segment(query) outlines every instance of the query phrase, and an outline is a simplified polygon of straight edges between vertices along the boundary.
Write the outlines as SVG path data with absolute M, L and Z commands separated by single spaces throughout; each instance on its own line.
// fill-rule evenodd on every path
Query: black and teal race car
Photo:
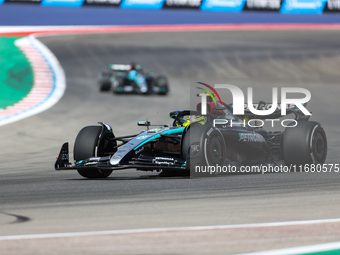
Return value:
M 169 90 L 169 86 L 167 77 L 163 75 L 157 75 L 153 72 L 144 72 L 140 64 L 132 63 L 128 65 L 124 64 L 112 64 L 108 65 L 108 72 L 102 72 L 98 74 L 98 85 L 101 92 L 111 91 L 115 94 L 153 94 L 164 95 L 168 94 Z
M 249 125 L 243 125 L 242 116 L 236 116 L 231 113 L 231 105 L 223 104 L 216 107 L 210 103 L 207 115 L 201 115 L 201 102 L 195 111 L 181 110 L 169 112 L 173 122 L 171 126 L 159 125 L 154 129 L 149 121 L 140 121 L 137 125 L 146 127 L 146 129 L 137 134 L 116 137 L 110 125 L 102 122 L 97 125 L 84 127 L 76 137 L 73 154 L 74 158 L 74 164 L 69 163 L 69 152 L 68 143 L 64 143 L 55 164 L 55 170 L 77 170 L 81 176 L 89 178 L 106 178 L 115 170 L 131 168 L 144 171 L 158 171 L 182 173 L 186 174 L 193 173 L 197 166 L 231 166 L 238 169 L 243 166 L 259 165 L 264 166 L 314 164 L 324 164 L 327 153 L 327 141 L 325 131 L 318 122 L 309 121 L 309 116 L 305 116 L 298 108 L 291 108 L 286 111 L 295 114 L 296 127 L 288 127 L 282 132 L 273 132 L 267 131 L 262 127 L 253 127 Z M 271 118 L 280 118 L 280 113 L 274 112 Z M 221 124 L 217 124 L 216 120 L 224 120 L 230 120 Z M 233 119 L 233 126 L 229 123 Z

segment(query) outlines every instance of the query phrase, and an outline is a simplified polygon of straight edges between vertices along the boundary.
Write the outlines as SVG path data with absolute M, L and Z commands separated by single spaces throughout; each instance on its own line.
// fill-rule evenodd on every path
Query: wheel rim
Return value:
M 221 164 L 223 151 L 222 145 L 220 140 L 217 136 L 213 136 L 208 140 L 206 148 L 206 152 L 207 158 L 206 158 L 208 165 L 212 165 L 214 166 L 220 164 Z

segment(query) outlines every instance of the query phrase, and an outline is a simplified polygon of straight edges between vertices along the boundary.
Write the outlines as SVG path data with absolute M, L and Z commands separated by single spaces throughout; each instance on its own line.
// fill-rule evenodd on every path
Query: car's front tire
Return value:
M 104 73 L 100 73 L 98 76 L 99 89 L 101 92 L 105 92 L 110 90 L 111 88 L 111 83 L 110 79 L 111 77 L 111 73 L 103 72 Z
M 99 137 L 101 133 L 102 127 L 98 126 L 87 126 L 82 129 L 78 134 L 74 146 L 74 159 L 77 161 L 83 160 L 91 157 L 95 157 L 100 156 L 101 152 L 98 148 L 99 141 Z M 109 176 L 113 171 L 103 171 L 96 169 L 87 169 L 85 170 L 77 170 L 80 175 L 87 178 L 105 178 Z
M 169 90 L 169 88 L 168 81 L 166 77 L 161 75 L 161 76 L 156 77 L 155 82 L 155 83 L 158 88 L 158 94 L 160 95 L 164 95 L 168 94 Z
M 181 157 L 187 160 L 188 169 L 196 165 L 201 166 L 223 166 L 225 162 L 226 154 L 226 147 L 224 137 L 218 129 L 208 125 L 194 125 L 188 129 L 183 138 L 181 146 Z
M 124 79 L 125 81 L 124 77 L 118 76 L 117 75 L 113 81 L 112 92 L 115 94 L 120 94 L 124 93 Z

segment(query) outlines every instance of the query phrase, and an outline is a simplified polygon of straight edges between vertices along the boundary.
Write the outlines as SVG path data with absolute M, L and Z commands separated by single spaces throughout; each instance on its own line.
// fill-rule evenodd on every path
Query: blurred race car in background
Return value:
M 98 74 L 98 80 L 99 90 L 102 92 L 107 91 L 111 91 L 116 94 L 132 93 L 137 94 L 153 94 L 166 95 L 169 91 L 168 79 L 164 75 L 160 75 L 156 76 L 153 72 L 144 73 L 140 64 L 132 63 L 128 65 L 122 64 L 112 64 L 108 65 L 109 72 L 102 72 Z
M 158 127 L 149 130 L 150 121 L 137 122 L 139 126 L 146 126 L 148 129 L 135 134 L 116 137 L 110 125 L 101 122 L 96 126 L 86 126 L 78 133 L 74 146 L 74 166 L 69 161 L 69 152 L 68 143 L 64 143 L 55 163 L 55 170 L 77 170 L 81 176 L 89 178 L 106 178 L 115 170 L 134 168 L 145 171 L 180 171 L 188 174 L 195 166 L 232 166 L 236 168 L 255 165 L 268 166 L 315 164 L 324 164 L 327 153 L 327 140 L 323 127 L 317 122 L 309 121 L 309 116 L 305 116 L 297 107 L 288 109 L 287 113 L 293 113 L 298 124 L 294 127 L 286 127 L 284 132 L 275 132 L 267 131 L 262 127 L 254 127 L 242 124 L 242 120 L 231 112 L 231 105 L 224 104 L 216 106 L 208 101 L 208 115 L 201 115 L 201 102 L 197 106 L 196 111 L 180 110 L 170 112 L 170 116 L 173 120 L 172 126 L 162 125 L 153 125 Z M 212 125 L 216 119 L 232 120 L 234 124 Z M 271 115 L 272 119 L 282 117 L 279 110 Z

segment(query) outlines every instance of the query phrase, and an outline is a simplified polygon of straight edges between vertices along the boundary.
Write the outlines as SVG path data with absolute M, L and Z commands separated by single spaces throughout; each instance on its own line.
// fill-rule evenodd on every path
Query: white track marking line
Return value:
M 340 242 L 333 242 L 335 243 L 330 243 L 314 245 L 297 247 L 284 249 L 271 250 L 260 252 L 247 253 L 239 254 L 237 255 L 292 255 L 301 254 L 312 253 L 328 251 L 336 250 L 340 249 Z
M 315 220 L 295 221 L 281 222 L 261 223 L 244 224 L 228 225 L 204 226 L 179 227 L 167 228 L 154 228 L 138 229 L 116 230 L 101 231 L 81 232 L 59 233 L 42 234 L 20 235 L 4 236 L 0 236 L 0 241 L 9 240 L 40 239 L 51 238 L 74 237 L 90 236 L 109 235 L 132 234 L 146 233 L 167 232 L 193 231 L 216 230 L 249 228 L 268 227 L 293 226 L 294 225 L 309 225 L 314 224 L 333 223 L 340 222 L 340 218 L 336 218 L 334 219 L 325 219 Z

